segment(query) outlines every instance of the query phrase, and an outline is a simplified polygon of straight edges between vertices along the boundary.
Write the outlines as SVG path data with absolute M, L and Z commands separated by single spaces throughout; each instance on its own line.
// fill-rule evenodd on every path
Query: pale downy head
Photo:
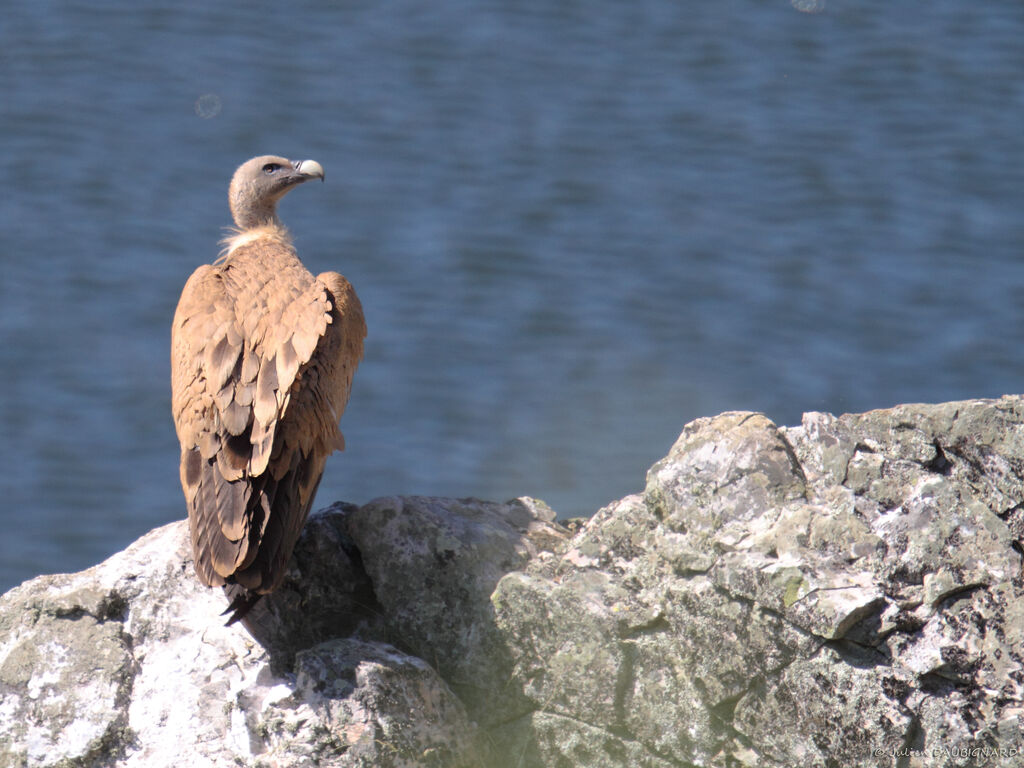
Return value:
M 236 225 L 243 230 L 266 224 L 277 223 L 276 204 L 291 188 L 312 178 L 324 179 L 324 171 L 320 164 L 313 160 L 291 161 L 283 157 L 266 155 L 253 158 L 244 163 L 236 170 L 229 188 L 229 202 L 232 215 Z

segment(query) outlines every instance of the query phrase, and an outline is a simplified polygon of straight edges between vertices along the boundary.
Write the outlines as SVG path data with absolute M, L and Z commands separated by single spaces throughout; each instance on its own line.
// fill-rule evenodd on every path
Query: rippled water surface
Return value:
M 637 2 L 249 2 L 245 10 L 182 10 L 178 4 L 13 2 L 0 25 L 0 226 L 0 531 L 0 589 L 42 572 L 74 570 L 93 564 L 158 524 L 184 516 L 169 403 L 168 329 L 180 289 L 195 266 L 215 258 L 228 214 L 225 187 L 235 166 L 256 153 L 320 160 L 328 182 L 294 191 L 280 208 L 311 271 L 338 269 L 351 278 L 365 305 L 371 335 L 343 425 L 349 449 L 329 462 L 318 502 L 399 494 L 544 498 L 563 516 L 590 514 L 606 502 L 644 487 L 644 470 L 667 451 L 686 421 L 730 409 L 754 409 L 790 425 L 806 410 L 857 411 L 904 402 L 995 396 L 1022 390 L 1024 322 L 1024 5 L 1017 0 L 930 3 L 641 0 Z

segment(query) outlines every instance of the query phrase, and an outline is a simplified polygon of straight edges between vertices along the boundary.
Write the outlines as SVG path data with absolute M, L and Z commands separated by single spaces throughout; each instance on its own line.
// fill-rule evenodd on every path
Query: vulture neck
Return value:
M 276 214 L 276 201 L 267 200 L 257 204 L 250 204 L 233 211 L 233 219 L 240 230 L 247 230 L 271 225 L 282 226 Z
M 288 189 L 281 189 L 274 193 L 260 192 L 252 182 L 246 183 L 240 183 L 234 178 L 229 191 L 229 205 L 233 219 L 239 230 L 247 230 L 267 225 L 281 225 L 276 212 L 277 203 Z

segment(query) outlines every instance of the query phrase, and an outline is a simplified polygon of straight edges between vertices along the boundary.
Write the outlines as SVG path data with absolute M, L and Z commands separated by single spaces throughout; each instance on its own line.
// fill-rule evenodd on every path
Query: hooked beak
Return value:
M 320 178 L 323 182 L 325 177 L 323 168 L 319 163 L 313 160 L 294 161 L 293 166 L 298 173 L 303 177 L 302 182 L 312 178 Z

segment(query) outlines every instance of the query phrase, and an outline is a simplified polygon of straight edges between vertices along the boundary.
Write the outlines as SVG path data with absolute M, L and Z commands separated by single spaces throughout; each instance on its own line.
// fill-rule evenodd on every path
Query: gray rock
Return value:
M 507 683 L 509 662 L 501 638 L 495 633 L 491 595 L 502 575 L 522 568 L 542 551 L 558 545 L 566 535 L 553 524 L 555 513 L 541 502 L 526 497 L 501 504 L 468 499 L 463 500 L 416 497 L 378 499 L 348 514 L 345 525 L 355 542 L 381 605 L 387 640 L 430 662 L 467 704 L 478 723 L 487 724 L 507 719 L 509 708 L 517 706 L 504 698 L 519 699 L 513 690 L 497 696 Z
M 476 730 L 468 720 L 463 706 L 427 663 L 382 644 L 343 639 L 324 642 L 296 655 L 295 674 L 283 685 L 249 689 L 239 701 L 249 737 L 264 763 L 285 765 L 392 766 L 479 766 L 480 759 L 475 750 Z
M 612 504 L 584 525 L 554 563 L 535 564 L 502 580 L 495 594 L 499 628 L 517 644 L 514 677 L 537 711 L 601 729 L 590 742 L 616 745 L 578 764 L 599 765 L 639 744 L 647 755 L 675 765 L 825 766 L 962 765 L 984 758 L 1001 765 L 1024 765 L 1017 751 L 1024 747 L 1020 513 L 1024 465 L 1024 409 L 1019 398 L 906 407 L 860 415 L 807 414 L 801 427 L 781 430 L 759 414 L 730 413 L 688 424 L 667 457 L 652 467 L 644 494 Z M 533 754 L 538 729 L 520 729 L 520 754 Z M 636 754 L 618 764 L 636 765 Z
M 283 589 L 261 607 L 254 628 L 270 640 L 265 648 L 240 626 L 223 627 L 224 594 L 199 586 L 191 570 L 187 526 L 182 522 L 161 527 L 97 567 L 72 575 L 39 577 L 0 597 L 0 767 L 228 765 L 268 766 L 480 766 L 477 731 L 461 702 L 428 663 L 397 650 L 380 638 L 365 641 L 346 636 L 353 631 L 370 634 L 383 623 L 361 619 L 352 595 L 365 597 L 365 574 L 356 576 L 341 544 L 345 509 L 310 519 Z M 348 582 L 334 582 L 338 575 L 352 577 Z M 287 628 L 277 623 L 279 616 L 291 623 Z
M 905 406 L 856 415 L 806 414 L 800 427 L 780 428 L 760 414 L 728 413 L 688 424 L 667 457 L 651 467 L 644 492 L 616 501 L 567 532 L 544 505 L 528 498 L 500 504 L 469 500 L 388 497 L 359 508 L 338 504 L 310 519 L 282 590 L 259 605 L 245 627 L 222 627 L 223 594 L 200 587 L 192 575 L 184 524 L 164 526 L 96 568 L 74 575 L 40 577 L 0 597 L 0 766 L 160 766 L 164 765 L 475 766 L 526 768 L 546 766 L 901 766 L 1024 765 L 1024 547 L 1024 399 Z

